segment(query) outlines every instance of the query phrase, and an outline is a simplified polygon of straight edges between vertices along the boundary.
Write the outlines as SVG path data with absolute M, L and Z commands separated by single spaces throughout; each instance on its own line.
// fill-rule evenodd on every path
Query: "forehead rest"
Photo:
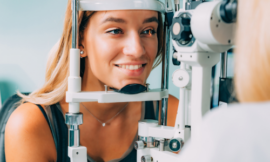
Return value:
M 82 11 L 98 11 L 117 10 L 150 10 L 157 11 L 163 13 L 165 12 L 165 5 L 161 2 L 157 0 L 79 0 L 79 9 Z

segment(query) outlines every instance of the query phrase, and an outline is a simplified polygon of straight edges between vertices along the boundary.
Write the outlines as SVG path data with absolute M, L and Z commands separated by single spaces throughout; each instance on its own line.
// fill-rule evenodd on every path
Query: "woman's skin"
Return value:
M 158 25 L 158 14 L 154 11 L 107 11 L 105 12 L 97 12 L 91 17 L 80 43 L 80 49 L 85 52 L 81 57 L 85 57 L 86 64 L 85 71 L 82 82 L 82 91 L 103 91 L 105 85 L 119 89 L 129 84 L 144 84 L 151 71 L 158 49 L 158 41 L 156 32 Z M 13 162 L 18 161 L 22 162 L 37 161 L 41 162 L 56 161 L 57 157 L 56 150 L 49 126 L 43 115 L 36 105 L 30 103 L 26 103 L 17 108 L 12 114 L 6 126 L 5 143 L 6 158 L 7 162 Z M 107 161 L 119 158 L 125 153 L 132 143 L 137 133 L 138 126 L 138 122 L 141 118 L 142 110 L 142 102 L 130 102 L 124 110 L 115 118 L 104 127 L 81 106 L 80 110 L 83 115 L 83 125 L 80 126 L 80 141 L 82 145 L 87 147 L 87 153 L 96 161 Z M 104 122 L 109 120 L 123 108 L 128 103 L 109 103 L 103 104 L 94 102 L 82 103 L 95 117 Z M 174 96 L 169 96 L 168 117 L 168 126 L 174 126 L 178 105 L 178 101 Z M 68 111 L 68 105 L 63 98 L 60 102 L 61 107 L 64 114 Z M 131 65 L 139 66 L 137 70 L 123 69 Z

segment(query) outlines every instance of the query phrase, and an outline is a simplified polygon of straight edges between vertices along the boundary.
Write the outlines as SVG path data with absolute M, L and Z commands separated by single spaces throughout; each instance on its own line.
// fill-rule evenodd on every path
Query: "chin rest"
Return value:
M 119 90 L 115 88 L 110 87 L 110 89 L 115 90 L 113 91 L 121 93 L 126 94 L 136 94 L 147 91 L 147 87 L 143 85 L 139 84 L 130 84 L 125 86 Z

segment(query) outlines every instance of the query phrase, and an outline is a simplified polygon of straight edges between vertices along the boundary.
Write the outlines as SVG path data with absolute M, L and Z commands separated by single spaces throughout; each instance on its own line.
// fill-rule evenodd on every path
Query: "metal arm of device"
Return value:
M 220 59 L 220 53 L 228 50 L 233 45 L 234 41 L 234 35 L 235 23 L 228 23 L 224 22 L 221 18 L 220 11 L 220 6 L 222 5 L 222 1 L 214 1 L 212 2 L 206 2 L 201 4 L 194 10 L 181 11 L 175 14 L 175 18 L 180 17 L 184 14 L 190 16 L 190 22 L 189 24 L 192 35 L 195 39 L 195 41 L 185 42 L 186 44 L 181 43 L 176 39 L 173 40 L 173 45 L 177 51 L 176 55 L 178 60 L 192 66 L 192 79 L 191 86 L 192 90 L 191 103 L 191 122 L 192 134 L 198 134 L 197 130 L 203 116 L 206 112 L 210 110 L 210 89 L 211 67 L 217 63 Z M 178 30 L 180 31 L 175 30 L 174 35 L 178 35 L 187 32 L 183 29 Z M 179 26 L 184 26 L 185 21 L 184 16 L 180 22 Z M 173 23 L 173 26 L 177 26 L 180 21 Z
M 173 11 L 171 0 L 166 0 L 166 4 L 167 6 L 165 15 L 164 28 L 164 32 L 165 50 L 165 54 L 163 55 L 162 68 L 162 77 L 161 88 L 164 89 L 168 89 L 169 78 L 169 74 L 170 52 L 171 41 L 170 40 L 170 29 L 169 29 L 172 22 L 173 14 L 174 14 Z M 168 102 L 168 98 L 163 98 L 162 101 L 161 115 L 160 122 L 159 124 L 166 126 L 167 124 L 167 112 Z
M 69 125 L 69 132 L 68 138 L 69 144 L 68 151 L 68 155 L 70 158 L 71 162 L 87 162 L 87 152 L 86 147 L 82 146 L 80 146 L 80 132 L 79 127 L 83 122 L 83 116 L 80 112 L 80 103 L 78 102 L 69 102 L 69 112 L 65 114 L 66 124 Z M 81 91 L 81 87 L 80 66 L 80 51 L 78 48 L 78 28 L 79 30 L 78 24 L 79 0 L 72 0 L 72 47 L 70 50 L 70 75 L 68 79 L 68 92 L 66 93 L 76 93 Z
M 180 68 L 173 73 L 173 83 L 180 88 L 180 98 L 175 126 L 173 127 L 158 125 L 157 122 L 150 120 L 146 120 L 139 122 L 139 129 L 138 134 L 140 139 L 136 144 L 141 147 L 137 147 L 137 162 L 156 162 L 179 161 L 179 154 L 172 153 L 180 150 L 185 142 L 191 137 L 200 135 L 199 128 L 202 118 L 206 112 L 210 111 L 210 94 L 211 72 L 212 67 L 220 61 L 220 53 L 228 50 L 234 43 L 234 35 L 235 23 L 231 22 L 229 23 L 224 21 L 221 17 L 220 13 L 222 1 L 214 1 L 197 4 L 200 1 L 195 1 L 197 6 L 195 9 L 181 10 L 175 12 L 171 29 L 173 46 L 176 51 L 172 56 L 182 63 L 181 64 Z M 148 138 L 154 139 L 156 145 L 148 145 Z M 187 0 L 185 4 L 191 2 Z M 187 112 L 191 109 L 191 113 Z

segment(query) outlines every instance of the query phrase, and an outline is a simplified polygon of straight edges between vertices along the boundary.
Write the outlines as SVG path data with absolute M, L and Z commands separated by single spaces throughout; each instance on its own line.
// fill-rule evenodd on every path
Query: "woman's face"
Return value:
M 97 78 L 88 78 L 91 79 L 96 79 L 105 84 L 111 87 L 117 88 L 119 89 L 129 84 L 144 84 L 151 71 L 153 63 L 156 57 L 158 49 L 158 40 L 157 36 L 158 20 L 158 13 L 154 11 L 139 10 L 135 11 L 129 10 L 131 11 L 111 11 L 97 12 L 92 15 L 84 32 L 83 39 L 81 43 L 84 48 L 82 50 L 87 54 L 90 69 L 85 70 L 92 73 Z

